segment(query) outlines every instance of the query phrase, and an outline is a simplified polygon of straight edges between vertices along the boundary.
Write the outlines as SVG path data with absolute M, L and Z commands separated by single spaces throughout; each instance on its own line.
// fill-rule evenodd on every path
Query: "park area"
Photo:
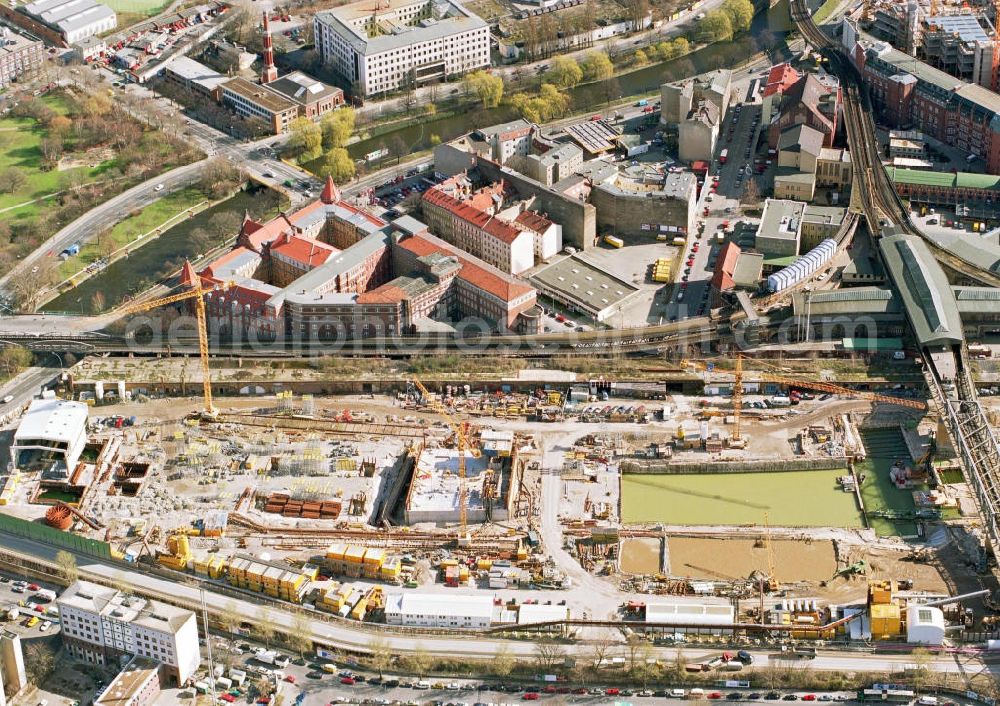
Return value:
M 45 205 L 46 199 L 66 188 L 75 180 L 89 181 L 99 179 L 103 164 L 96 167 L 79 166 L 68 170 L 43 169 L 44 161 L 43 142 L 52 138 L 51 133 L 61 131 L 60 122 L 54 120 L 56 128 L 41 126 L 34 117 L 8 116 L 0 120 L 0 212 L 3 221 L 14 222 L 33 219 Z M 58 116 L 68 121 L 73 105 L 64 94 L 49 94 L 36 101 Z M 50 148 L 46 142 L 45 149 Z
M 83 94 L 58 91 L 38 97 L 23 97 L 0 122 L 0 273 L 4 273 L 62 227 L 94 206 L 145 180 L 202 157 L 198 149 L 170 131 L 149 129 L 121 112 L 108 93 L 96 89 Z M 31 300 L 28 291 L 59 281 L 58 253 L 52 253 L 51 267 L 44 267 L 25 282 L 11 282 L 20 301 Z

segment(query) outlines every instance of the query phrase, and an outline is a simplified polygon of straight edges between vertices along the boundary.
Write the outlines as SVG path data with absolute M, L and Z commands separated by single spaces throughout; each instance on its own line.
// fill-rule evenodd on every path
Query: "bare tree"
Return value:
M 386 640 L 379 636 L 375 636 L 369 643 L 368 648 L 370 652 L 370 663 L 372 668 L 378 671 L 379 677 L 382 677 L 384 670 L 390 665 L 392 658 L 391 648 Z
M 252 629 L 253 634 L 259 641 L 264 643 L 265 648 L 269 648 L 270 644 L 274 639 L 276 634 L 276 626 L 268 611 L 262 608 L 259 612 Z
M 61 549 L 55 556 L 55 561 L 60 572 L 67 581 L 71 583 L 75 582 L 79 577 L 79 570 L 77 564 L 76 557 L 71 553 Z
M 554 667 L 564 662 L 567 654 L 565 646 L 552 638 L 543 638 L 538 641 L 535 646 L 535 653 L 539 664 L 544 670 L 549 671 Z
M 46 683 L 54 671 L 56 654 L 54 649 L 47 641 L 37 640 L 30 640 L 24 644 L 24 662 L 26 674 L 29 681 L 37 687 L 40 687 Z

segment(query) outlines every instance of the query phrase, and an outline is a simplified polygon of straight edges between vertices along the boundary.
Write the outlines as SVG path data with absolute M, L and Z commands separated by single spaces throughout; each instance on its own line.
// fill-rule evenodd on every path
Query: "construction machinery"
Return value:
M 868 567 L 865 560 L 859 560 L 836 571 L 831 578 L 844 577 L 849 577 L 857 575 L 866 575 Z
M 204 405 L 201 415 L 207 418 L 214 418 L 218 415 L 213 403 L 209 359 L 207 320 L 204 299 L 205 294 L 225 291 L 233 286 L 233 282 L 225 282 L 213 287 L 203 287 L 199 280 L 189 290 L 157 299 L 126 305 L 118 309 L 116 313 L 123 316 L 148 311 L 163 306 L 183 301 L 194 300 L 199 347 L 199 354 L 201 363 Z
M 903 398 L 864 391 L 855 390 L 831 383 L 813 380 L 807 380 L 782 376 L 764 372 L 756 372 L 751 374 L 754 382 L 765 382 L 783 385 L 793 388 L 799 388 L 832 394 L 836 394 L 863 399 L 878 403 L 897 405 L 914 409 L 925 410 L 928 406 L 921 400 Z M 738 396 L 741 407 L 744 378 L 741 356 L 736 357 L 736 369 L 733 374 L 734 378 L 734 390 L 733 395 L 734 407 Z M 704 371 L 709 370 L 708 365 L 700 361 L 684 360 L 681 366 Z M 734 416 L 739 420 L 739 414 L 734 408 Z
M 460 485 L 459 498 L 460 539 L 467 538 L 467 497 L 465 452 L 467 448 L 474 458 L 479 458 L 481 454 L 480 450 L 468 440 L 468 423 L 455 420 L 442 403 L 433 397 L 421 381 L 415 375 L 412 379 L 412 383 L 420 393 L 424 402 L 432 407 L 441 417 L 454 434 L 457 448 L 459 481 Z

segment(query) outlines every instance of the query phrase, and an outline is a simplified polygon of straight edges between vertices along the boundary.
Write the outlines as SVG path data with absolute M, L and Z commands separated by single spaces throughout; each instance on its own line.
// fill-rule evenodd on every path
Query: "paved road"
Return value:
M 319 618 L 309 621 L 310 635 L 317 644 L 364 652 L 369 649 L 375 635 L 380 634 L 394 654 L 418 651 L 449 656 L 460 654 L 486 659 L 493 657 L 502 646 L 511 654 L 522 659 L 536 659 L 534 644 L 527 641 L 497 639 L 485 636 L 456 633 L 452 635 L 405 634 L 389 632 L 377 633 L 347 621 L 328 622 Z M 284 609 L 262 606 L 248 599 L 236 599 L 207 590 L 202 595 L 196 587 L 140 573 L 82 555 L 76 555 L 82 577 L 99 576 L 117 583 L 130 585 L 138 594 L 170 600 L 198 610 L 203 595 L 208 609 L 214 612 L 232 609 L 249 618 L 264 617 L 279 627 L 294 625 L 292 615 Z M 869 672 L 885 672 L 897 670 L 913 661 L 909 655 L 880 655 L 830 651 L 823 651 L 807 665 L 812 669 Z M 43 561 L 54 561 L 56 547 L 0 533 L 0 547 Z M 933 655 L 929 660 L 928 669 L 945 672 L 977 672 L 983 667 L 978 656 Z M 695 661 L 715 655 L 719 650 L 687 646 L 683 651 L 684 659 Z M 655 647 L 652 655 L 663 661 L 675 661 L 678 652 L 675 648 Z M 588 644 L 567 644 L 567 654 L 585 658 L 593 652 Z M 755 664 L 763 666 L 774 663 L 768 650 L 754 649 Z

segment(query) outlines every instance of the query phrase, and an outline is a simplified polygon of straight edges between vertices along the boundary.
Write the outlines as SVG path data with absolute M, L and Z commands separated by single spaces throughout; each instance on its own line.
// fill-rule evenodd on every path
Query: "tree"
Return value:
M 253 625 L 252 631 L 257 640 L 264 643 L 266 649 L 270 644 L 274 640 L 276 632 L 276 627 L 272 618 L 269 612 L 262 608 L 259 612 L 256 620 Z
M 23 645 L 25 671 L 28 680 L 37 687 L 43 686 L 51 676 L 55 667 L 55 650 L 48 642 L 40 640 L 29 640 Z
M 427 672 L 431 665 L 431 657 L 423 647 L 418 645 L 413 651 L 405 656 L 403 660 L 405 668 L 408 671 L 417 674 L 420 678 Z
M 687 38 L 683 37 L 677 37 L 672 42 L 673 47 L 672 54 L 673 57 L 680 57 L 690 53 L 690 44 Z
M 629 8 L 630 18 L 633 23 L 633 30 L 638 31 L 644 28 L 646 18 L 649 16 L 650 8 L 648 0 L 632 0 L 625 6 Z
M 748 30 L 750 28 L 754 15 L 754 7 L 750 0 L 726 0 L 721 7 L 721 11 L 728 15 L 734 32 L 740 32 Z
M 571 88 L 579 84 L 583 77 L 583 71 L 578 63 L 572 58 L 568 56 L 557 56 L 552 60 L 550 68 L 546 74 L 546 77 L 552 84 L 561 88 Z
M 761 194 L 756 178 L 750 177 L 747 181 L 744 191 L 743 202 L 750 206 L 758 206 L 761 202 Z
M 649 63 L 649 56 L 645 51 L 641 49 L 637 49 L 633 56 L 633 64 L 636 66 L 643 66 Z
M 48 123 L 48 128 L 50 132 L 59 135 L 61 135 L 69 131 L 72 126 L 72 120 L 66 116 L 55 114 Z
M 322 177 L 331 176 L 335 182 L 342 183 L 350 181 L 354 177 L 355 171 L 355 165 L 345 148 L 334 148 L 328 151 L 319 167 L 318 174 Z
M 921 692 L 926 684 L 930 674 L 929 667 L 933 659 L 931 653 L 925 647 L 916 647 L 911 654 L 911 659 L 914 666 L 910 673 L 910 683 L 916 692 Z
M 581 67 L 583 71 L 584 77 L 587 81 L 598 81 L 610 79 L 614 74 L 614 66 L 608 54 L 600 51 L 596 51 L 588 54 L 581 63 Z
M 498 106 L 503 96 L 503 79 L 481 70 L 467 74 L 462 81 L 467 91 L 478 98 L 484 108 L 494 108 Z
M 217 620 L 220 628 L 224 631 L 229 633 L 231 640 L 242 622 L 242 616 L 235 601 L 230 600 L 217 615 Z
M 355 129 L 356 117 L 354 109 L 346 106 L 326 114 L 323 118 L 321 124 L 323 146 L 327 149 L 346 146 L 348 140 Z
M 229 194 L 243 183 L 246 179 L 246 175 L 241 168 L 225 157 L 215 157 L 207 162 L 201 171 L 198 187 L 206 196 L 215 199 L 221 198 Z
M 230 236 L 235 235 L 240 229 L 242 222 L 242 215 L 236 211 L 231 210 L 217 212 L 211 216 L 206 224 L 206 228 L 211 238 L 215 241 L 220 241 L 225 239 Z
M 62 137 L 56 133 L 42 139 L 39 144 L 39 148 L 45 161 L 48 163 L 53 164 L 59 160 L 63 153 L 64 146 Z
M 289 126 L 289 136 L 287 147 L 289 153 L 300 161 L 310 161 L 320 156 L 322 150 L 323 134 L 319 125 L 305 117 L 298 117 Z
M 392 651 L 387 641 L 381 637 L 373 637 L 368 646 L 370 653 L 370 663 L 372 668 L 378 671 L 379 677 L 382 677 L 384 670 L 390 665 L 392 657 Z
M 27 180 L 23 171 L 16 167 L 8 167 L 0 172 L 0 192 L 5 193 L 13 193 L 23 187 Z
M 535 645 L 535 654 L 540 667 L 546 672 L 550 672 L 556 666 L 564 662 L 566 657 L 566 651 L 565 646 L 557 642 L 551 638 L 544 638 L 537 641 Z
M 411 150 L 405 141 L 397 134 L 390 142 L 388 148 L 390 155 L 396 158 L 397 166 L 400 162 L 402 157 L 410 154 Z
M 286 639 L 289 648 L 297 652 L 300 658 L 304 658 L 306 654 L 313 652 L 313 643 L 309 620 L 305 614 L 299 612 L 294 615 L 290 632 L 287 634 Z
M 721 10 L 712 10 L 706 16 L 700 23 L 698 31 L 698 37 L 701 41 L 712 42 L 728 40 L 732 38 L 733 34 L 733 26 L 729 15 L 725 12 Z
M 79 571 L 75 556 L 71 553 L 61 549 L 55 556 L 55 561 L 60 572 L 67 581 L 71 583 L 76 581 L 79 577 Z
M 502 645 L 497 648 L 489 667 L 495 676 L 502 678 L 506 678 L 513 670 L 514 664 L 514 659 L 508 646 Z

